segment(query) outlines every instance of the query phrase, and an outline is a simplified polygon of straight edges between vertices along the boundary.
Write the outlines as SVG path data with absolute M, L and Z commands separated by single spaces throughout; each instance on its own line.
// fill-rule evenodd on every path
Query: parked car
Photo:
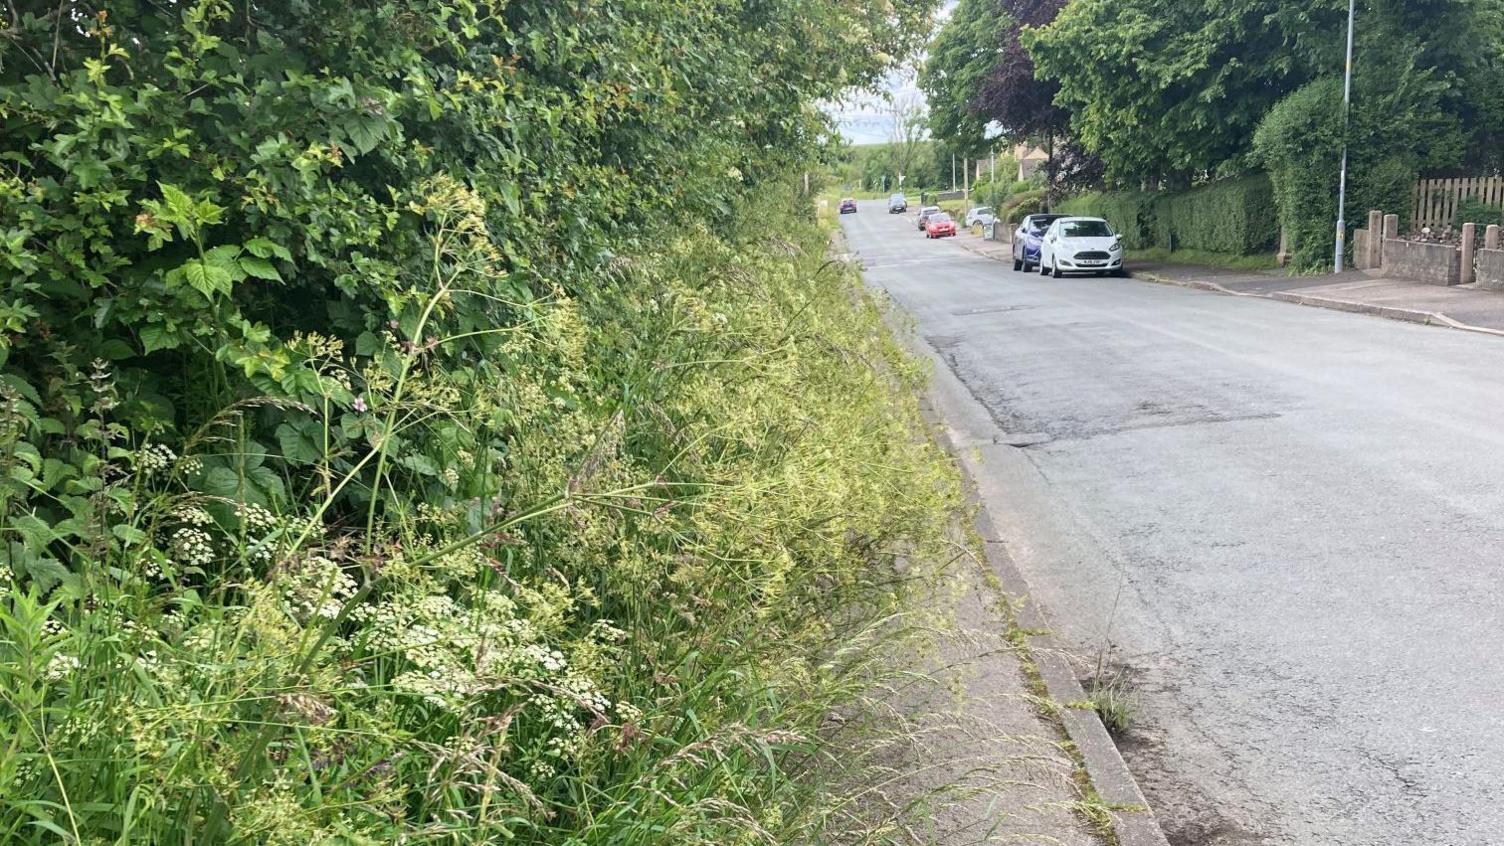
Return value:
M 927 238 L 939 238 L 957 235 L 956 222 L 947 212 L 937 212 L 929 216 L 926 221 L 925 230 Z
M 1103 276 L 1108 273 L 1121 274 L 1123 259 L 1121 240 L 1106 221 L 1100 218 L 1080 217 L 1062 217 L 1052 222 L 1043 239 L 1040 250 L 1040 269 L 1042 274 L 1048 274 L 1058 278 L 1068 272 L 1085 272 Z
M 1012 250 L 1014 270 L 1030 271 L 1038 266 L 1042 240 L 1050 224 L 1065 215 L 1047 214 L 1036 214 L 1024 216 L 1013 233 Z
M 839 209 L 839 214 L 857 213 L 857 204 L 855 198 L 844 198 L 840 200 Z
M 938 206 L 923 206 L 918 214 L 918 225 L 917 227 L 919 231 L 924 231 L 928 217 L 934 214 L 942 213 Z
M 888 203 L 888 210 L 890 214 L 907 212 L 907 202 L 905 196 L 900 193 L 896 193 L 890 196 Z
M 990 207 L 975 207 L 966 213 L 963 224 L 968 227 L 975 225 L 987 225 L 994 222 L 996 218 Z

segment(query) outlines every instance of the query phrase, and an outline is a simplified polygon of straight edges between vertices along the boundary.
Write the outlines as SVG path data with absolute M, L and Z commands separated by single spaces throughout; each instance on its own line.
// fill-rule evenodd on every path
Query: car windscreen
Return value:
M 1107 237 L 1111 237 L 1113 234 L 1110 228 L 1104 221 L 1089 220 L 1073 221 L 1062 224 L 1062 234 L 1068 238 Z
M 1045 219 L 1043 220 L 1034 220 L 1030 222 L 1029 234 L 1036 236 L 1042 236 L 1053 221 L 1053 219 Z
M 952 218 L 946 213 L 940 212 L 929 215 L 929 221 L 935 223 L 951 222 Z

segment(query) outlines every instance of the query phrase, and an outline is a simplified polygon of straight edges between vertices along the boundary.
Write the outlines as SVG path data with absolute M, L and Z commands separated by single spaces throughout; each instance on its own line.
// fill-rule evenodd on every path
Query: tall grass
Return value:
M 170 444 L 100 426 L 94 475 L 77 485 L 78 513 L 94 526 L 89 567 L 45 587 L 37 579 L 0 581 L 0 842 L 22 844 L 704 843 L 883 842 L 903 839 L 902 805 L 856 801 L 871 785 L 874 739 L 899 728 L 871 692 L 900 673 L 919 621 L 915 595 L 933 589 L 953 552 L 946 528 L 959 499 L 952 470 L 926 436 L 910 393 L 920 374 L 883 333 L 879 311 L 844 266 L 827 262 L 824 235 L 787 193 L 769 192 L 725 230 L 693 229 L 601 267 L 593 294 L 518 305 L 515 325 L 466 330 L 505 336 L 498 356 L 462 373 L 432 366 L 429 319 L 497 272 L 476 199 L 455 183 L 431 185 L 433 267 L 409 292 L 426 304 L 416 328 L 390 328 L 376 349 L 352 350 L 324 337 L 299 338 L 297 366 L 333 395 L 350 383 L 368 386 L 349 413 L 334 402 L 292 408 L 272 398 L 234 402 L 191 437 Z M 94 376 L 102 421 L 114 387 L 104 362 Z M 10 508 L 1 529 L 25 539 L 26 514 Z M 0 433 L 28 426 L 14 396 Z M 299 420 L 267 448 L 267 420 Z

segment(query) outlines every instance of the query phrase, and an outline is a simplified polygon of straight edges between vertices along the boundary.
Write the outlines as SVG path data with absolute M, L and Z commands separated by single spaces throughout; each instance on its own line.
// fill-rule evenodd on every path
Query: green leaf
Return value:
M 180 342 L 176 332 L 164 326 L 148 324 L 140 329 L 139 335 L 142 342 L 145 354 L 149 354 L 157 350 L 176 348 Z
M 185 278 L 189 285 L 211 300 L 216 293 L 229 294 L 233 284 L 231 273 L 224 267 L 208 261 L 195 259 L 184 264 L 182 268 Z
M 244 249 L 259 258 L 268 259 L 275 257 L 285 261 L 292 261 L 291 252 L 282 245 L 262 237 L 249 239 L 244 245 Z
M 252 256 L 244 256 L 239 259 L 239 266 L 249 276 L 261 279 L 282 282 L 282 278 L 274 266 L 265 259 Z
M 308 420 L 300 420 L 295 422 L 286 422 L 277 427 L 276 433 L 283 457 L 291 464 L 300 465 L 314 464 L 322 459 L 321 438 L 321 430 L 316 422 Z
M 145 543 L 148 539 L 147 533 L 135 527 L 124 524 L 117 524 L 111 527 L 111 532 L 119 539 L 128 546 L 133 546 Z

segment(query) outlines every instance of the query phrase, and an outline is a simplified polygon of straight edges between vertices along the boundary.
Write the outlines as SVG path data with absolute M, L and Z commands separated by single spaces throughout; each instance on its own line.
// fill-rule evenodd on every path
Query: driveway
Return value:
M 1084 657 L 1083 673 L 1118 668 L 1138 686 L 1136 721 L 1122 748 L 1174 844 L 1482 845 L 1504 842 L 1504 662 L 1498 657 L 1504 634 L 1504 339 L 1281 303 L 1120 279 L 1045 279 L 916 232 L 911 215 L 887 215 L 882 202 L 867 202 L 841 221 L 872 285 L 888 290 L 1009 441 L 1022 444 L 991 470 L 1013 495 L 999 518 L 1011 552 L 1063 637 Z

